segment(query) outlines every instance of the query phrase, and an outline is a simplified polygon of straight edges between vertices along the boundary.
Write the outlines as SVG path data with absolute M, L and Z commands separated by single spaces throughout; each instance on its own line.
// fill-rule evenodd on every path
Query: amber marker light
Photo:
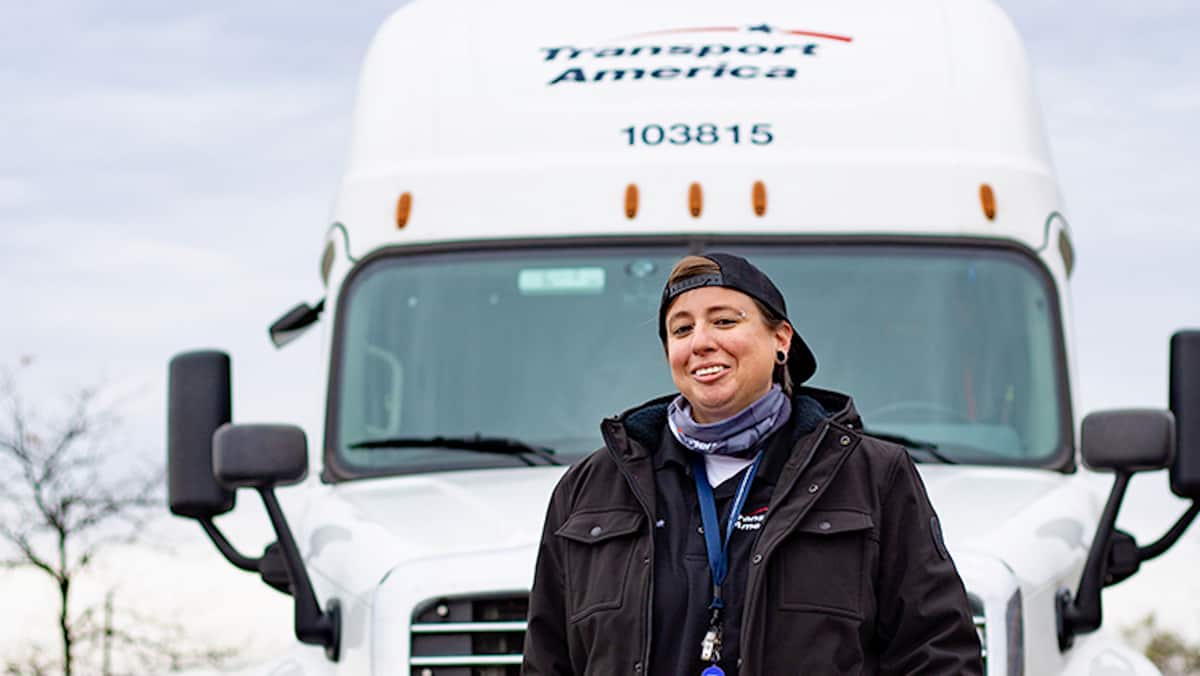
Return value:
M 1070 240 L 1065 231 L 1060 231 L 1058 241 L 1060 253 L 1062 257 L 1068 277 L 1072 274 L 1075 262 L 1075 252 Z
M 991 186 L 985 183 L 980 185 L 979 194 L 982 207 L 984 214 L 988 220 L 994 220 L 996 216 L 997 210 L 995 195 Z
M 406 191 L 400 195 L 397 203 L 395 216 L 397 228 L 402 229 L 406 226 L 409 219 L 412 205 L 412 194 Z
M 629 219 L 635 218 L 637 214 L 639 201 L 638 202 L 639 192 L 636 184 L 631 183 L 626 187 L 624 204 L 626 217 Z
M 754 212 L 757 216 L 762 216 L 766 213 L 767 199 L 767 195 L 765 185 L 762 180 L 754 182 L 752 190 L 752 204 Z
M 698 217 L 701 215 L 703 203 L 702 190 L 699 183 L 693 183 L 689 186 L 688 195 L 688 205 L 690 213 L 694 217 Z
M 322 285 L 327 287 L 330 273 L 335 260 L 336 253 L 334 245 L 332 240 L 325 245 L 320 261 L 320 273 Z

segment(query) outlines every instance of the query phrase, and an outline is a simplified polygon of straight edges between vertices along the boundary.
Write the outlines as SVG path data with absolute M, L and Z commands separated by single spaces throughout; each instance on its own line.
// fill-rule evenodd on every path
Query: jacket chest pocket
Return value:
M 864 596 L 867 585 L 867 565 L 868 547 L 875 546 L 872 516 L 862 512 L 839 510 L 815 510 L 808 513 L 794 531 L 783 542 L 777 555 L 780 609 L 787 610 L 819 612 L 850 617 L 861 620 L 864 616 Z
M 567 609 L 569 622 L 574 623 L 598 611 L 620 608 L 625 595 L 625 589 L 639 541 L 638 535 L 645 520 L 644 514 L 637 510 L 604 509 L 600 510 L 583 510 L 573 513 L 554 534 L 567 540 L 565 549 L 566 585 L 569 605 Z

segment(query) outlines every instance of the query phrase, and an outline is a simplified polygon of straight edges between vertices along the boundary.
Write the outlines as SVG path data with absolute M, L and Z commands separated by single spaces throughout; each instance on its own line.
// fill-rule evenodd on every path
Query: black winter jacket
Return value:
M 861 434 L 861 423 L 849 396 L 803 387 L 800 394 L 816 398 L 832 415 L 796 440 L 777 478 L 767 518 L 759 532 L 746 581 L 741 631 L 741 675 L 875 674 L 982 675 L 980 647 L 961 580 L 942 543 L 940 528 L 917 472 L 905 448 Z M 605 447 L 571 468 L 555 488 L 546 518 L 531 595 L 523 667 L 525 675 L 644 675 L 649 666 L 655 488 L 652 463 L 665 423 L 666 399 L 660 399 L 602 422 Z

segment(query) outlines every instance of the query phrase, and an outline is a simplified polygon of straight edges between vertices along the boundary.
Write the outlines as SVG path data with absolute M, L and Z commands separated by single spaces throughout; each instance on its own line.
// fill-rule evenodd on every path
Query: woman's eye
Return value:
M 718 326 L 731 326 L 737 324 L 738 320 L 735 318 L 731 318 L 728 317 L 724 318 L 718 318 L 714 320 L 714 324 Z
M 682 336 L 687 334 L 692 329 L 691 325 L 684 324 L 682 325 L 678 325 L 670 331 L 673 336 Z

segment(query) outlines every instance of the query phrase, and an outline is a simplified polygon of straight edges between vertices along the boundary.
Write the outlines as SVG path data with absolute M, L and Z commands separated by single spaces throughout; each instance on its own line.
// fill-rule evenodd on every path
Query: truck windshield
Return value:
M 674 390 L 655 325 L 661 289 L 673 263 L 689 251 L 683 242 L 673 246 L 503 248 L 491 251 L 378 255 L 348 280 L 339 308 L 327 442 L 327 473 L 333 480 L 373 475 L 526 465 L 529 459 L 518 454 L 483 453 L 442 445 L 393 447 L 373 440 L 494 437 L 552 450 L 559 462 L 573 461 L 600 446 L 599 420 Z M 819 371 L 809 384 L 853 395 L 866 429 L 931 445 L 938 455 L 957 463 L 1049 465 L 1063 459 L 1069 425 L 1057 299 L 1049 277 L 1028 254 L 1001 246 L 908 244 L 722 245 L 719 249 L 746 256 L 770 275 L 786 296 L 791 318 L 817 357 Z

